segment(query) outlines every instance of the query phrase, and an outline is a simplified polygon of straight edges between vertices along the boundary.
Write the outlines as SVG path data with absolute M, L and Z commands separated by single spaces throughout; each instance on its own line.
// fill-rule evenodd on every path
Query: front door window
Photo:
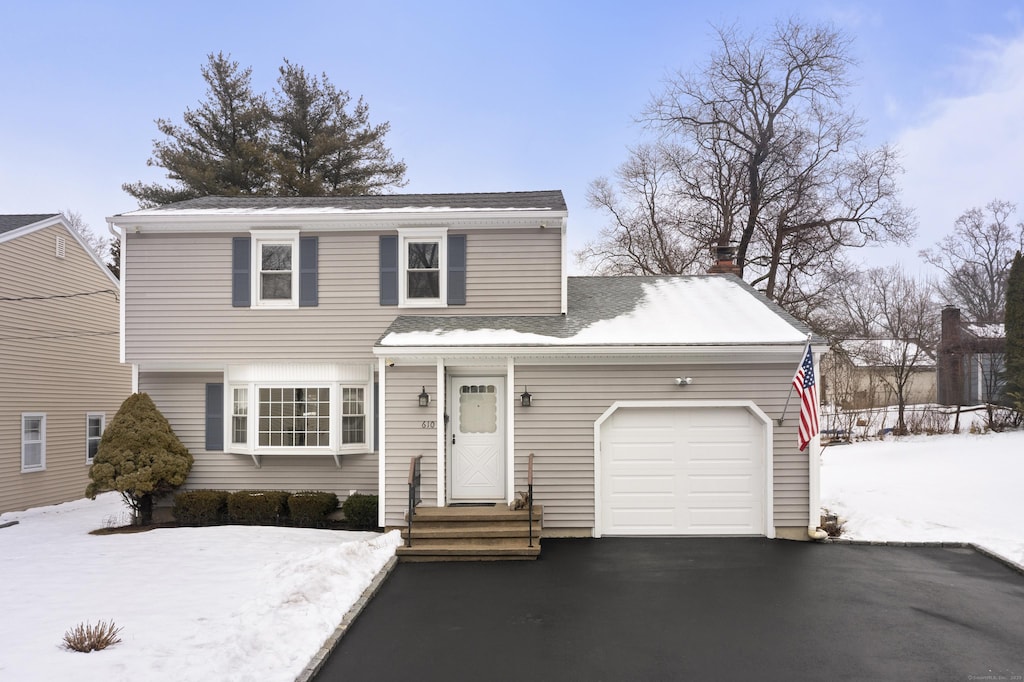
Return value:
M 497 395 L 496 386 L 488 384 L 489 385 L 463 385 L 460 390 L 459 403 L 460 417 L 459 422 L 462 433 L 496 433 L 498 424 Z

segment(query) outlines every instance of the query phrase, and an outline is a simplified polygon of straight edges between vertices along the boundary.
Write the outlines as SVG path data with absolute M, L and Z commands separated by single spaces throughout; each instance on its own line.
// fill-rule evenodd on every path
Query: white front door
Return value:
M 454 377 L 451 382 L 452 435 L 451 456 L 451 501 L 496 501 L 505 499 L 504 410 L 504 377 Z

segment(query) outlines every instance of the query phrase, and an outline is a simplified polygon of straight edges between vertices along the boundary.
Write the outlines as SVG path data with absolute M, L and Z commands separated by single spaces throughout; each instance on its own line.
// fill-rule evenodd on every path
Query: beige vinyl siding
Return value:
M 139 389 L 149 394 L 195 459 L 188 479 L 182 489 L 214 489 L 234 491 L 243 489 L 284 490 L 288 491 L 317 490 L 335 492 L 342 502 L 352 489 L 364 494 L 376 494 L 378 485 L 376 452 L 341 456 L 342 467 L 338 469 L 332 456 L 267 455 L 261 458 L 261 467 L 257 469 L 251 456 L 205 451 L 205 384 L 221 383 L 224 377 L 219 373 L 140 373 Z
M 515 407 L 516 490 L 526 490 L 526 456 L 535 452 L 534 492 L 535 502 L 544 506 L 546 528 L 594 527 L 594 422 L 617 400 L 752 400 L 773 420 L 782 413 L 795 364 L 715 366 L 693 365 L 581 366 L 558 367 L 516 366 L 516 386 L 528 385 L 534 400 L 531 408 Z M 806 526 L 808 522 L 808 477 L 807 452 L 801 453 L 796 448 L 797 404 L 792 402 L 784 426 L 774 425 L 774 526 Z M 688 375 L 695 380 L 687 387 L 676 386 L 674 378 Z
M 409 463 L 414 456 L 422 454 L 421 473 L 421 497 L 423 506 L 437 507 L 437 428 L 444 428 L 443 424 L 435 424 L 435 428 L 423 428 L 423 422 L 436 421 L 436 400 L 438 395 L 435 366 L 423 367 L 398 367 L 388 369 L 386 375 L 385 404 L 386 416 L 385 465 L 386 469 L 385 522 L 387 526 L 404 526 L 408 500 L 408 479 Z M 419 408 L 418 395 L 424 387 L 431 396 L 431 406 Z
M 560 229 L 488 230 L 467 233 L 467 305 L 442 308 L 413 309 L 379 305 L 379 233 L 301 233 L 319 236 L 319 306 L 285 310 L 232 308 L 231 263 L 232 237 L 248 234 L 127 234 L 125 240 L 126 360 L 144 366 L 148 362 L 328 361 L 333 362 L 371 361 L 373 345 L 397 314 L 558 314 L 561 304 L 561 256 Z
M 131 369 L 118 363 L 119 315 L 115 286 L 80 245 L 62 226 L 54 225 L 0 244 L 0 291 L 5 298 L 75 294 L 107 290 L 99 294 L 45 300 L 0 302 L 0 503 L 0 512 L 58 503 L 83 497 L 89 479 L 86 458 L 86 414 L 103 413 L 108 425 L 131 390 Z M 45 470 L 21 473 L 21 414 L 46 413 Z M 56 258 L 56 237 L 65 239 L 65 258 Z

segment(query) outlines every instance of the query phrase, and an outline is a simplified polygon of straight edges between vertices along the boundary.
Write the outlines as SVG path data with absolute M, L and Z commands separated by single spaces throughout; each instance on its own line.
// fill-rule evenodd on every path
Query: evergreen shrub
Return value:
M 201 526 L 218 524 L 226 520 L 229 492 L 220 490 L 195 490 L 180 493 L 175 496 L 172 511 L 174 518 L 183 525 L 196 525 Z
M 350 527 L 357 529 L 378 529 L 378 496 L 355 493 L 348 497 L 342 505 L 343 514 Z
M 306 527 L 322 527 L 326 525 L 327 516 L 336 510 L 338 506 L 338 497 L 334 492 L 314 491 L 303 491 L 292 494 L 288 499 L 288 506 L 289 516 L 294 524 Z
M 287 516 L 287 506 L 290 493 L 282 491 L 243 490 L 229 494 L 227 504 L 229 521 L 249 525 L 277 525 Z

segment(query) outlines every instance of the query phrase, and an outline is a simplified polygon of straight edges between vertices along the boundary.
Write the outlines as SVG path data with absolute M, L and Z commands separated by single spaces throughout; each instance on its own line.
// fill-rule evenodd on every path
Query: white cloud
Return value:
M 950 231 L 956 218 L 969 208 L 984 205 L 994 197 L 1016 202 L 1024 209 L 1024 188 L 1020 181 L 1024 153 L 1024 34 L 1012 40 L 987 39 L 951 71 L 966 90 L 965 94 L 936 100 L 926 104 L 921 122 L 901 132 L 898 139 L 906 170 L 903 182 L 905 203 L 916 209 L 920 224 L 917 247 L 928 247 Z

